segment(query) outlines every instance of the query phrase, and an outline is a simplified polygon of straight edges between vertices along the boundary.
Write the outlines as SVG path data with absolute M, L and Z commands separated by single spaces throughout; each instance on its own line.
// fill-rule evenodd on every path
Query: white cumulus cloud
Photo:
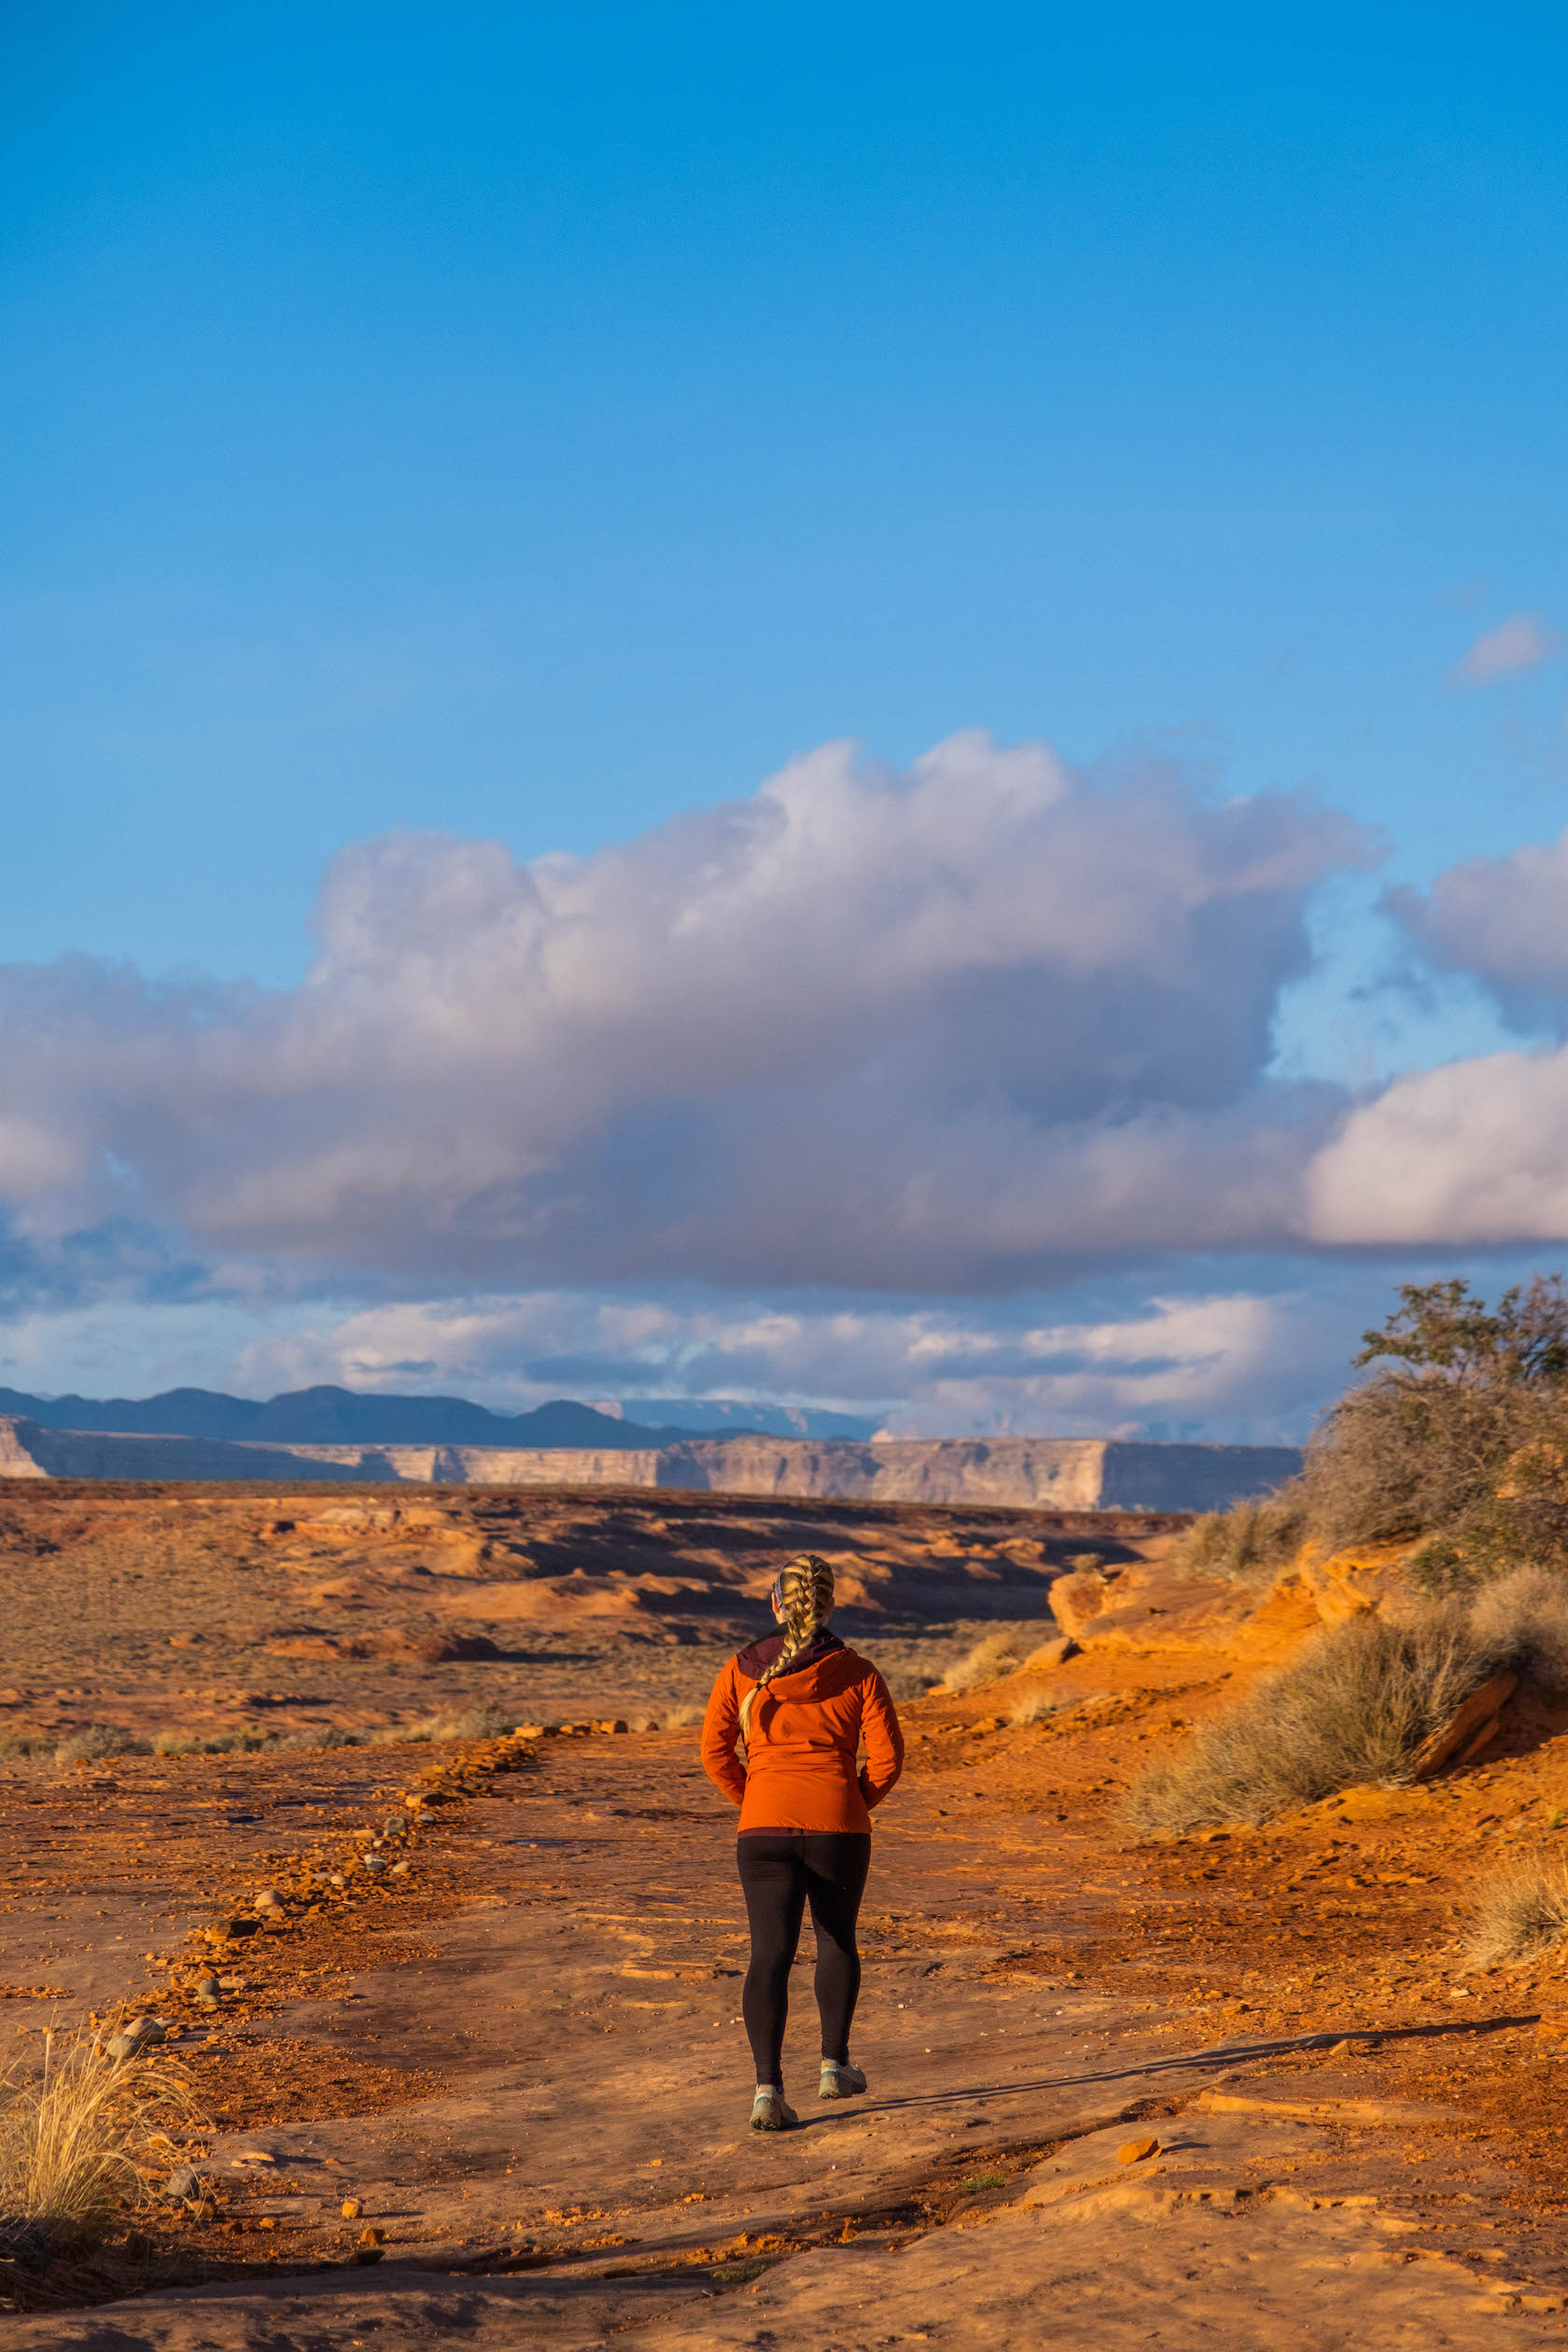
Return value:
M 1304 910 L 1317 884 L 1368 853 L 1351 821 L 1298 794 L 1214 802 L 1156 766 L 1105 781 L 1071 772 L 1043 746 L 1002 749 L 978 733 L 953 737 L 897 774 L 833 743 L 795 761 L 753 794 L 588 857 L 516 861 L 499 843 L 400 834 L 356 846 L 328 870 L 317 912 L 318 959 L 297 991 L 170 990 L 81 959 L 1 973 L 0 1184 L 14 1229 L 34 1243 L 118 1219 L 178 1232 L 201 1251 L 265 1260 L 345 1289 L 671 1280 L 923 1290 L 1014 1286 L 1073 1254 L 1268 1242 L 1295 1229 L 1300 1168 L 1338 1107 L 1328 1091 L 1287 1094 L 1264 1083 L 1280 989 L 1310 961 Z

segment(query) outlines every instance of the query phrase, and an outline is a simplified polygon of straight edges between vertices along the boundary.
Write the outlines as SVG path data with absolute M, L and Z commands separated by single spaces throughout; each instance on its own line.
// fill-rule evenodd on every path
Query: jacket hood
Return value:
M 787 1635 L 780 1631 L 767 1636 L 737 1654 L 735 1662 L 740 1672 L 750 1680 L 757 1681 L 784 1651 Z M 798 1654 L 790 1666 L 789 1673 L 792 1674 L 845 1649 L 845 1643 L 830 1631 L 824 1631 L 818 1635 L 809 1647 Z

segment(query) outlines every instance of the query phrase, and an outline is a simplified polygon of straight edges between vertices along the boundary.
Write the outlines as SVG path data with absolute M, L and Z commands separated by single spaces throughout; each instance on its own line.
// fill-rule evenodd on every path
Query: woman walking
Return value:
M 891 1790 L 903 1768 L 903 1742 L 889 1693 L 878 1670 L 826 1629 L 834 1596 L 832 1571 L 819 1555 L 801 1554 L 788 1563 L 771 1589 L 774 1615 L 784 1630 L 743 1650 L 717 1678 L 707 1710 L 700 1748 L 706 1771 L 740 1809 L 736 1857 L 750 1930 L 750 1961 L 743 1995 L 743 2016 L 755 2065 L 756 2090 L 750 2122 L 754 2130 L 780 2130 L 799 2121 L 783 2094 L 782 2055 L 790 1974 L 807 1902 L 818 1939 L 815 1990 L 821 2025 L 820 2098 L 840 2100 L 865 2092 L 866 2076 L 849 2061 L 848 2036 L 861 1980 L 855 1925 L 870 1864 L 870 1811 Z M 868 1761 L 856 1766 L 862 1737 Z

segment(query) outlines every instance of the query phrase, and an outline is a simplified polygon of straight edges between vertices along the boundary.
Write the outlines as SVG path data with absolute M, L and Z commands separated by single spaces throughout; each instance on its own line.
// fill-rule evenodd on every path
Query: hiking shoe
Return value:
M 786 2102 L 781 2089 L 758 2087 L 749 2124 L 753 2131 L 779 2131 L 798 2125 L 798 2115 Z
M 864 2093 L 867 2088 L 867 2079 L 863 2071 L 847 2062 L 823 2061 L 821 2065 L 819 2095 L 821 2100 L 843 2099 Z

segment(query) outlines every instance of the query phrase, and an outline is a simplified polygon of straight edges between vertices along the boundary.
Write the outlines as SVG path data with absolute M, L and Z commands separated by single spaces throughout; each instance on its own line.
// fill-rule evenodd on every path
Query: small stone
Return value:
M 1160 2146 L 1157 2136 L 1148 2135 L 1136 2138 L 1126 2143 L 1117 2150 L 1116 2161 L 1119 2164 L 1129 2165 L 1144 2160 L 1157 2152 Z
M 166 2201 L 180 2203 L 194 2203 L 202 2198 L 203 2188 L 202 2177 L 195 2167 L 188 2164 L 176 2167 L 171 2174 L 161 2192 Z
M 362 2202 L 355 2196 L 343 2199 L 342 2205 L 342 2218 L 346 2220 L 354 2220 L 361 2218 L 363 2211 Z
M 385 1872 L 388 1867 L 385 1857 L 379 1854 L 372 1853 L 364 1856 L 364 1869 L 372 1876 L 378 1876 Z
M 345 1886 L 346 1881 L 343 1873 L 339 1872 L 329 1873 L 326 1883 L 329 1887 L 340 1890 Z
M 262 1914 L 281 1912 L 286 1907 L 282 1897 L 275 1888 L 269 1887 L 261 1890 L 255 1896 L 253 1906 L 257 1912 Z
M 128 2032 L 120 2032 L 114 2036 L 105 2046 L 105 2053 L 107 2059 L 117 2065 L 135 2056 L 141 2046 L 137 2038 Z
M 519 1739 L 531 1742 L 541 1739 L 546 1736 L 546 1728 L 542 1725 L 535 1723 L 525 1723 L 516 1727 L 514 1736 Z
M 361 2247 L 378 2247 L 384 2243 L 384 2232 L 374 2225 L 367 2224 L 360 2233 L 357 2243 Z
M 383 1835 L 389 1838 L 400 1838 L 407 1835 L 409 1827 L 406 1815 L 399 1813 L 388 1816 L 384 1825 Z
M 163 2022 L 152 2015 L 141 2015 L 130 2021 L 125 2030 L 129 2034 L 136 2037 L 139 2046 L 145 2047 L 163 2043 L 167 2037 L 167 2027 Z
M 406 1860 L 401 1860 L 392 1866 L 388 1873 L 391 1878 L 403 1878 L 409 1876 L 411 1872 L 411 1864 Z

